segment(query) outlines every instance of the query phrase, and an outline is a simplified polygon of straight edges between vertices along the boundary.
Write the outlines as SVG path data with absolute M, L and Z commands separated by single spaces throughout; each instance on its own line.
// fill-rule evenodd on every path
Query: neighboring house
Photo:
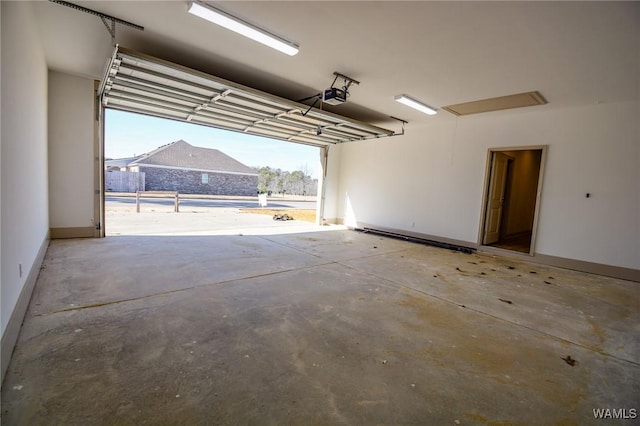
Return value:
M 257 194 L 258 173 L 253 169 L 243 164 L 218 150 L 193 146 L 183 140 L 180 140 L 160 147 L 155 150 L 141 156 L 125 166 L 127 171 L 145 172 L 145 191 L 169 190 L 189 194 L 232 195 L 252 196 Z
M 135 192 L 139 190 L 144 190 L 145 186 L 145 174 L 143 173 L 132 172 L 126 171 L 128 164 L 140 158 L 140 156 L 134 156 L 134 157 L 111 159 L 106 159 L 104 162 L 105 173 L 104 177 L 105 191 L 110 192 Z
M 110 192 L 127 192 L 131 193 L 145 189 L 145 172 L 131 172 L 118 170 L 115 166 L 106 170 L 104 175 L 105 191 Z
M 105 170 L 114 170 L 118 171 L 122 170 L 126 170 L 126 166 L 130 163 L 140 158 L 142 156 L 133 156 L 135 157 L 121 158 L 113 159 L 109 158 L 104 161 Z

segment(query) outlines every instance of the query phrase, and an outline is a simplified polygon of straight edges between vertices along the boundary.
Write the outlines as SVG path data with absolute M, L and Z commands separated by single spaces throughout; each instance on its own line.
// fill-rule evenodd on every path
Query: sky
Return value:
M 221 130 L 204 126 L 153 117 L 110 109 L 105 110 L 105 158 L 124 158 L 144 154 L 161 146 L 181 139 L 195 146 L 217 149 L 250 167 L 261 167 L 266 166 L 292 172 L 306 166 L 309 173 L 313 178 L 319 178 L 321 172 L 319 148 L 255 136 L 242 133 Z

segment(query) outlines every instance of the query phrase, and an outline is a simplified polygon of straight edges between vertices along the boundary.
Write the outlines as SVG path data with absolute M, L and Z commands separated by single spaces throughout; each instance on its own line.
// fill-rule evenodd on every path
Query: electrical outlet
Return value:
M 22 265 L 23 264 L 19 263 L 19 276 L 21 279 L 22 275 Z

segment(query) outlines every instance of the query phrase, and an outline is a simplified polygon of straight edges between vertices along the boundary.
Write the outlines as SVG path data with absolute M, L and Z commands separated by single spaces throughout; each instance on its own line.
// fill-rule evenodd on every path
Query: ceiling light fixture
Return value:
M 297 54 L 299 50 L 299 46 L 272 34 L 265 30 L 261 29 L 208 4 L 197 2 L 192 2 L 187 12 L 221 26 L 291 56 Z
M 403 94 L 404 95 L 399 95 L 394 98 L 396 101 L 415 109 L 426 114 L 430 115 L 434 115 L 437 113 L 436 109 L 430 107 Z

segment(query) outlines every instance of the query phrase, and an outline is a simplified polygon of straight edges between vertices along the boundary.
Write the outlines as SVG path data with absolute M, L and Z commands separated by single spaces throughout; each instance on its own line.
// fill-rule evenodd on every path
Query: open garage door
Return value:
M 293 142 L 319 146 L 328 146 L 333 144 L 391 136 L 395 132 L 314 108 L 308 110 L 308 106 L 234 83 L 191 69 L 156 58 L 116 46 L 99 90 L 103 106 L 224 129 Z

